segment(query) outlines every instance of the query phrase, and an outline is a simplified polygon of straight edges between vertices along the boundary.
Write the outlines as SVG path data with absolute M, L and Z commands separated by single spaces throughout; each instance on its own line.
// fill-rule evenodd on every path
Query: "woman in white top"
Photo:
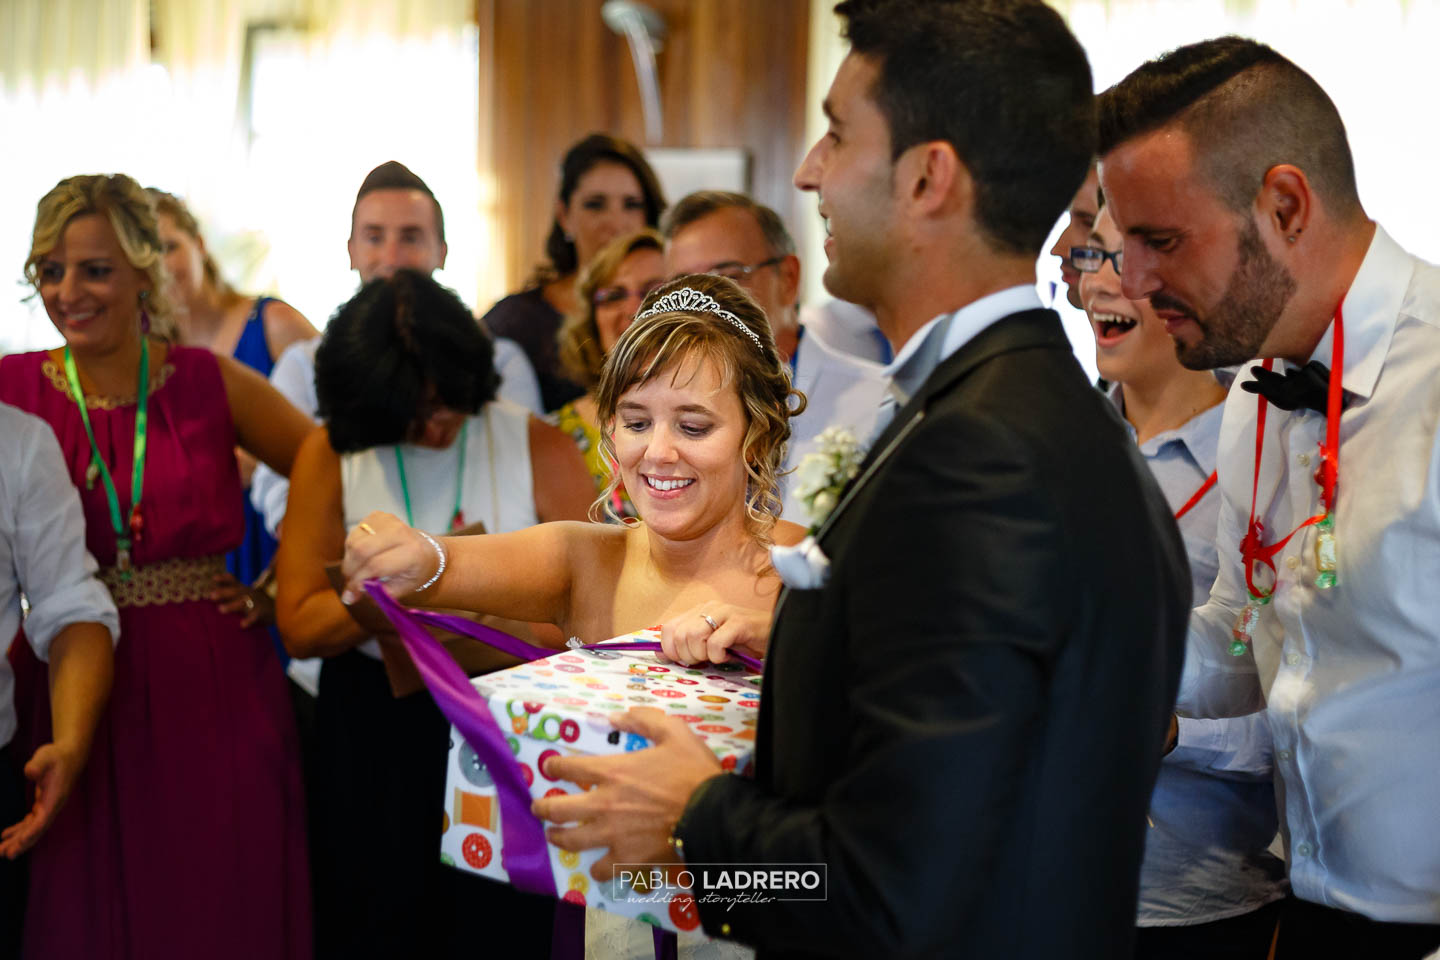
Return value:
M 316 355 L 316 387 L 322 421 L 298 453 L 278 558 L 277 624 L 292 656 L 325 656 L 319 682 L 316 788 L 309 802 L 321 810 L 313 825 L 317 942 L 336 955 L 456 956 L 469 939 L 460 923 L 462 901 L 469 916 L 489 908 L 497 920 L 534 914 L 549 930 L 551 904 L 442 867 L 438 857 L 448 724 L 423 689 L 406 691 L 391 683 L 400 660 L 382 663 L 381 643 L 398 649 L 398 642 L 353 618 L 330 585 L 324 565 L 341 559 L 345 530 L 373 510 L 393 511 L 420 528 L 441 533 L 481 525 L 488 531 L 519 530 L 541 521 L 583 518 L 594 489 L 570 438 L 510 403 L 496 400 L 492 343 L 457 297 L 421 272 L 403 270 L 367 285 L 331 319 Z
M 358 596 L 364 580 L 384 576 L 394 594 L 404 600 L 557 624 L 565 635 L 596 641 L 662 623 L 668 650 L 680 639 L 716 637 L 737 648 L 762 649 L 780 583 L 769 563 L 769 545 L 798 543 L 804 530 L 779 519 L 778 474 L 789 435 L 789 419 L 804 402 L 793 391 L 763 311 L 731 280 L 713 276 L 687 276 L 656 289 L 607 356 L 595 397 L 603 447 L 633 500 L 640 520 L 629 525 L 564 523 L 486 537 L 429 539 L 390 513 L 371 514 L 346 539 L 346 595 Z M 644 924 L 606 922 L 599 932 L 605 953 L 625 956 L 651 943 Z M 722 952 L 715 946 L 703 945 L 704 956 Z

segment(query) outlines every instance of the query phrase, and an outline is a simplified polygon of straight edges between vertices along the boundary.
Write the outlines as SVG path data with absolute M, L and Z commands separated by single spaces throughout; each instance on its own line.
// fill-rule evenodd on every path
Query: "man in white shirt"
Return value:
M 1265 45 L 1231 36 L 1181 48 L 1139 68 L 1102 97 L 1100 178 L 1106 201 L 1124 235 L 1122 289 L 1132 299 L 1148 297 L 1174 339 L 1181 363 L 1198 370 L 1267 357 L 1275 372 L 1241 373 L 1226 402 L 1219 446 L 1219 573 L 1208 601 L 1193 614 L 1178 710 L 1216 718 L 1266 708 L 1273 738 L 1277 795 L 1294 899 L 1281 923 L 1278 957 L 1357 956 L 1420 958 L 1440 941 L 1440 631 L 1436 593 L 1440 567 L 1440 270 L 1407 254 L 1361 209 L 1345 130 L 1334 105 L 1312 78 Z
M 30 605 L 23 632 L 39 660 L 49 662 L 52 736 L 24 764 L 24 776 L 36 784 L 34 801 L 27 811 L 10 744 L 18 726 L 13 699 L 13 677 L 7 656 L 0 651 L 0 958 L 17 954 L 23 903 L 21 865 L 13 862 L 37 843 L 65 802 L 88 757 L 93 736 L 109 695 L 113 671 L 113 644 L 119 633 L 118 615 L 107 589 L 96 577 L 97 564 L 85 547 L 85 523 L 81 505 L 53 433 L 43 420 L 0 403 L 0 436 L 5 438 L 4 456 L 0 456 L 0 637 L 6 650 L 21 625 L 21 591 Z
M 358 273 L 361 285 L 393 274 L 396 269 L 409 268 L 431 273 L 443 268 L 448 254 L 442 208 L 426 183 L 401 163 L 389 161 L 370 171 L 357 193 L 347 245 L 351 267 Z M 297 407 L 313 417 L 317 411 L 314 384 L 314 355 L 319 338 L 290 346 L 277 360 L 270 381 Z M 495 366 L 502 379 L 498 396 L 542 414 L 538 382 L 522 349 L 513 341 L 499 337 L 495 342 Z M 288 489 L 285 480 L 261 465 L 252 484 L 251 502 L 261 512 L 272 535 L 278 535 L 278 524 L 283 517 Z
M 870 437 L 886 386 L 883 366 L 843 353 L 810 327 L 801 325 L 797 313 L 801 266 L 792 237 L 775 211 L 742 194 L 702 190 L 688 195 L 667 211 L 661 226 L 666 239 L 666 264 L 669 275 L 708 273 L 730 277 L 748 290 L 769 318 L 779 351 L 790 364 L 794 386 L 808 398 L 805 410 L 792 420 L 785 470 L 793 470 L 807 454 L 817 449 L 816 437 L 828 427 L 845 427 L 862 442 Z M 792 475 L 783 478 L 783 518 L 807 526 L 812 521 L 796 494 Z

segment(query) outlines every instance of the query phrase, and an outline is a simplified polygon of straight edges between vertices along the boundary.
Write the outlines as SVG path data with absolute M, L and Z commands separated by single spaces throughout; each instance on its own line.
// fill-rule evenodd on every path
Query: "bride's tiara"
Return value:
M 710 295 L 690 287 L 684 287 L 670 292 L 660 298 L 648 308 L 636 316 L 636 321 L 658 314 L 677 311 L 706 312 L 725 319 L 750 339 L 763 354 L 763 345 L 757 334 L 752 330 L 732 312 L 726 310 Z

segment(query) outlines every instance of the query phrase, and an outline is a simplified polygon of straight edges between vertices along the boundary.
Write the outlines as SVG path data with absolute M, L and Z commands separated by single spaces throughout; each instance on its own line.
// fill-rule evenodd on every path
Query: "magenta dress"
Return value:
M 233 424 L 217 361 L 208 350 L 175 347 L 152 372 L 143 502 L 144 534 L 132 550 L 137 570 L 129 594 L 115 590 L 121 625 L 112 695 L 84 773 L 56 821 L 31 854 L 30 892 L 24 936 L 26 957 L 149 960 L 172 958 L 307 958 L 312 955 L 305 817 L 295 725 L 281 668 L 264 628 L 240 629 L 239 620 L 165 578 L 141 575 L 147 566 L 176 558 L 212 558 L 236 547 L 243 532 Z M 102 483 L 84 489 L 90 449 L 78 409 L 66 390 L 63 368 L 43 352 L 0 358 L 0 399 L 47 420 L 57 435 L 87 515 L 87 545 L 103 569 L 116 561 L 115 540 Z M 97 442 L 114 478 L 122 507 L 129 503 L 135 399 L 103 399 L 88 410 Z M 48 697 L 39 688 L 32 723 L 48 727 Z

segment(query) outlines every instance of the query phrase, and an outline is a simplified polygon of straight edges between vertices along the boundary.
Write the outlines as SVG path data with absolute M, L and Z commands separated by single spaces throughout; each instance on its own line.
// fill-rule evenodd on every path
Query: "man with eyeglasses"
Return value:
M 668 274 L 709 273 L 730 277 L 747 290 L 768 315 L 779 351 L 790 362 L 794 386 L 807 397 L 807 409 L 791 421 L 792 432 L 785 469 L 798 465 L 806 454 L 816 449 L 816 437 L 829 426 L 848 428 L 862 443 L 870 437 L 886 387 L 883 366 L 840 351 L 815 330 L 800 323 L 797 306 L 802 270 L 793 239 L 776 212 L 745 195 L 719 191 L 700 191 L 686 196 L 668 211 L 660 226 L 666 241 L 666 265 Z M 783 517 L 803 525 L 810 521 L 793 493 L 794 484 L 786 480 L 783 495 Z

